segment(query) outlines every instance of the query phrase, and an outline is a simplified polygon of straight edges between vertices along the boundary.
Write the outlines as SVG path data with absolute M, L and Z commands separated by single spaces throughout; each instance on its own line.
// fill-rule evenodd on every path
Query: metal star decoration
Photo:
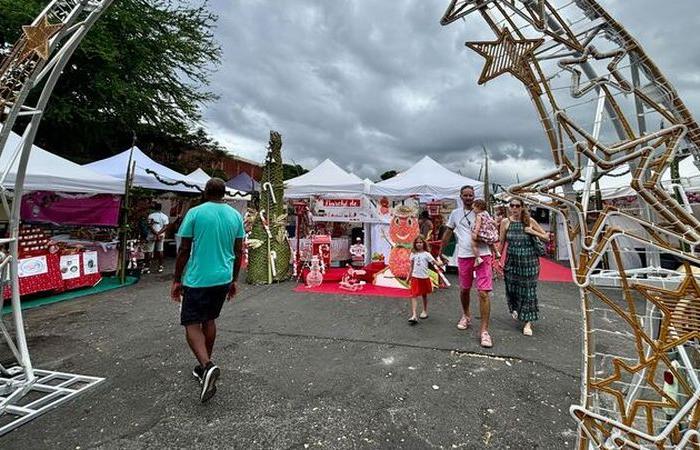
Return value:
M 514 39 L 509 29 L 505 28 L 499 32 L 497 41 L 479 42 L 467 42 L 466 46 L 483 56 L 487 60 L 478 82 L 480 85 L 505 73 L 510 73 L 521 81 L 532 91 L 539 95 L 541 90 L 530 68 L 530 63 L 535 61 L 533 51 L 544 43 L 544 39 Z
M 22 26 L 25 40 L 20 59 L 24 59 L 33 52 L 46 61 L 49 56 L 49 40 L 54 35 L 62 28 L 63 24 L 50 24 L 46 16 L 43 16 L 36 26 L 30 25 Z
M 575 98 L 579 98 L 587 93 L 601 84 L 606 84 L 628 93 L 633 91 L 632 86 L 617 69 L 620 62 L 628 53 L 623 49 L 614 50 L 609 52 L 600 52 L 593 46 L 588 46 L 580 57 L 559 60 L 558 64 L 561 68 L 572 73 L 571 95 Z M 610 75 L 599 76 L 593 79 L 583 86 L 581 86 L 581 71 L 573 66 L 579 65 L 587 61 L 592 58 L 596 60 L 613 59 L 607 66 Z

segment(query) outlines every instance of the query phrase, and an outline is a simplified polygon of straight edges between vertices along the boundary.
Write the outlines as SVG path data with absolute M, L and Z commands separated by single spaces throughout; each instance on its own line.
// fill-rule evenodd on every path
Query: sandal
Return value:
M 423 311 L 419 316 L 420 319 L 426 319 L 430 316 L 426 313 L 428 312 Z
M 530 322 L 529 322 L 524 326 L 523 331 L 523 335 L 528 336 L 532 336 L 533 334 L 532 326 Z
M 491 337 L 487 330 L 481 333 L 481 340 L 480 345 L 485 348 L 491 348 L 493 345 Z
M 418 323 L 418 319 L 414 316 L 413 316 L 409 318 L 408 321 L 410 325 L 416 325 Z

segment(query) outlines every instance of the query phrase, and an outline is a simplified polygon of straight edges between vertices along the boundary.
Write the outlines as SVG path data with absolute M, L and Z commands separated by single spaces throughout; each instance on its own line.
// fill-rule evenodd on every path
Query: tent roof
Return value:
M 303 197 L 327 193 L 349 193 L 360 194 L 365 191 L 365 182 L 356 175 L 351 174 L 342 169 L 329 159 L 327 159 L 318 166 L 307 173 L 295 178 L 285 181 L 285 196 L 290 198 L 295 197 Z
M 197 168 L 197 169 L 189 174 L 187 174 L 187 177 L 200 183 L 204 183 L 206 184 L 211 177 L 202 169 L 201 168 Z
M 111 157 L 90 163 L 83 166 L 100 173 L 118 178 L 124 183 L 126 176 L 131 150 L 133 150 L 132 160 L 135 164 L 133 185 L 138 187 L 157 190 L 199 193 L 198 189 L 181 184 L 167 184 L 181 181 L 191 185 L 196 185 L 203 190 L 204 184 L 190 178 L 154 161 L 137 147 L 133 147 Z M 152 174 L 146 170 L 156 173 L 165 183 L 160 181 Z
M 247 172 L 242 172 L 237 175 L 226 182 L 227 187 L 238 190 L 244 192 L 252 192 L 260 190 L 260 186 L 259 182 L 255 181 Z
M 101 174 L 33 145 L 29 158 L 24 185 L 24 190 L 29 191 L 44 190 L 79 193 L 101 193 L 124 194 L 124 182 L 116 178 Z M 0 169 L 5 170 L 8 166 L 15 150 L 21 145 L 22 139 L 18 134 L 11 132 L 9 136 L 3 152 L 0 156 Z M 2 186 L 9 189 L 14 189 L 18 160 L 15 160 Z
M 187 175 L 187 177 L 199 183 L 203 186 L 206 186 L 206 184 L 212 177 L 207 174 L 203 169 L 197 168 L 196 170 Z M 238 198 L 246 200 L 250 200 L 250 196 L 244 191 L 239 190 L 226 186 L 226 190 L 227 196 L 232 197 Z
M 415 195 L 437 198 L 457 198 L 461 187 L 467 185 L 474 186 L 477 196 L 481 195 L 483 183 L 458 174 L 449 170 L 428 156 L 427 155 L 410 168 L 394 177 L 371 185 L 370 194 L 377 196 L 393 196 L 397 197 Z

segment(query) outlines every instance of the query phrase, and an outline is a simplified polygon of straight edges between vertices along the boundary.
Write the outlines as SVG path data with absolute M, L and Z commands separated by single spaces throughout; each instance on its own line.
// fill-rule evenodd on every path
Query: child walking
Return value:
M 411 308 L 412 314 L 408 321 L 412 325 L 418 324 L 417 307 L 418 297 L 422 297 L 423 303 L 423 309 L 420 315 L 420 319 L 428 319 L 428 304 L 427 295 L 432 292 L 432 282 L 428 273 L 429 264 L 442 265 L 427 251 L 428 245 L 424 237 L 418 236 L 413 243 L 411 257 L 410 255 L 411 267 L 410 274 L 407 280 L 410 284 L 411 296 Z
M 495 221 L 486 210 L 486 202 L 482 199 L 475 199 L 472 206 L 476 216 L 476 221 L 472 233 L 472 250 L 475 257 L 474 265 L 478 266 L 484 261 L 480 256 L 478 242 L 486 243 L 490 248 L 492 254 L 496 259 L 500 259 L 500 254 L 495 244 L 498 243 L 499 237 L 498 228 Z

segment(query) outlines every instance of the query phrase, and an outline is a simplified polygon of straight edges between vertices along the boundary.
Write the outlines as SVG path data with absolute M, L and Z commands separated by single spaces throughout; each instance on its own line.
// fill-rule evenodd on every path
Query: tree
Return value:
M 380 175 L 381 180 L 386 180 L 391 178 L 397 175 L 399 173 L 395 170 L 390 170 L 385 172 Z
M 154 145 L 160 141 L 178 140 L 186 144 L 197 145 L 198 133 L 192 131 L 200 117 L 200 106 L 217 98 L 208 88 L 209 76 L 219 62 L 221 51 L 212 34 L 217 17 L 208 10 L 207 0 L 195 7 L 185 1 L 159 0 L 118 0 L 95 25 L 76 51 L 61 77 L 50 100 L 39 132 L 38 143 L 50 150 L 80 161 L 106 156 L 130 146 L 135 131 L 143 147 L 149 145 L 143 137 L 149 137 Z M 21 35 L 21 25 L 29 24 L 46 5 L 46 0 L 0 0 L 0 45 L 9 46 Z
M 283 164 L 283 179 L 286 180 L 297 177 L 304 174 L 308 172 L 308 170 L 297 164 L 291 165 L 293 164 Z

